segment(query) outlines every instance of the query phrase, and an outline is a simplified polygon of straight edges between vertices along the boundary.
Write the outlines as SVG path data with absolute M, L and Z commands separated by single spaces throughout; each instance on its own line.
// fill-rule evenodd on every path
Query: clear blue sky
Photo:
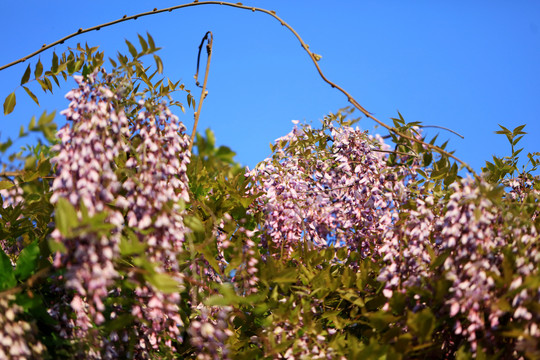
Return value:
M 271 9 L 296 29 L 313 51 L 324 56 L 319 64 L 328 78 L 344 87 L 367 109 L 383 121 L 396 116 L 398 109 L 407 120 L 448 127 L 464 135 L 464 140 L 443 131 L 440 138 L 450 140 L 450 149 L 457 149 L 457 155 L 478 170 L 492 154 L 506 155 L 510 149 L 505 139 L 493 133 L 499 123 L 509 128 L 526 123 L 529 134 L 523 141 L 525 151 L 540 151 L 540 1 L 496 1 L 405 1 L 401 0 L 339 1 L 293 0 L 253 1 L 243 0 L 245 4 Z M 139 19 L 80 36 L 55 49 L 58 54 L 79 42 L 101 47 L 112 58 L 118 49 L 127 53 L 124 38 L 137 43 L 137 34 L 149 32 L 163 49 L 160 53 L 165 64 L 165 75 L 173 79 L 180 79 L 199 96 L 193 81 L 198 45 L 208 29 L 214 33 L 214 50 L 208 87 L 209 93 L 202 110 L 199 129 L 213 128 L 219 144 L 228 145 L 236 151 L 238 161 L 251 167 L 269 155 L 268 143 L 290 131 L 293 119 L 315 121 L 349 104 L 344 96 L 324 83 L 294 37 L 274 19 L 264 14 L 212 5 L 195 7 Z M 74 31 L 140 12 L 181 4 L 183 1 L 49 1 L 26 0 L 0 2 L 0 65 L 6 64 Z M 21 124 L 27 125 L 31 116 L 66 107 L 68 102 L 62 97 L 72 84 L 45 95 L 32 83 L 41 103 L 40 109 L 27 97 L 23 89 L 17 89 L 17 107 L 10 116 L 0 115 L 1 140 L 16 135 Z M 23 63 L 0 72 L 0 101 L 16 88 L 27 65 Z M 181 118 L 190 130 L 193 122 L 193 112 L 187 111 Z M 50 64 L 52 49 L 40 55 L 43 63 Z M 365 129 L 372 129 L 373 123 L 365 118 L 359 125 Z

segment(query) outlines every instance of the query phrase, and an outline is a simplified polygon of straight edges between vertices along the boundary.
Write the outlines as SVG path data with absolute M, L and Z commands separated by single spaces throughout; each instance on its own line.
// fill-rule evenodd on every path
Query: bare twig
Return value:
M 385 150 L 373 148 L 371 148 L 371 151 L 386 153 L 399 155 L 408 156 L 415 156 L 417 157 L 419 155 L 413 154 L 397 151 Z
M 432 125 L 419 125 L 419 127 L 424 128 L 437 128 L 445 130 L 450 132 L 458 136 L 463 139 L 465 137 L 455 131 L 452 130 L 448 128 L 442 126 Z
M 6 178 L 9 177 L 19 176 L 24 174 L 24 172 L 22 171 L 8 171 L 0 173 L 0 177 Z
M 134 20 L 141 17 L 147 16 L 193 6 L 206 5 L 220 5 L 248 10 L 255 12 L 261 12 L 269 15 L 273 17 L 289 30 L 298 40 L 304 50 L 308 53 L 320 76 L 323 80 L 333 88 L 337 89 L 345 95 L 350 103 L 367 117 L 386 129 L 407 140 L 421 144 L 427 148 L 453 159 L 475 176 L 478 177 L 475 171 L 466 163 L 454 155 L 437 146 L 430 144 L 411 136 L 401 133 L 395 128 L 388 125 L 375 117 L 369 112 L 343 88 L 331 81 L 327 79 L 318 64 L 319 56 L 309 50 L 309 47 L 292 27 L 282 19 L 276 15 L 275 11 L 272 11 L 260 8 L 242 5 L 240 2 L 236 4 L 227 2 L 217 1 L 201 1 L 195 0 L 194 2 L 161 9 L 155 8 L 151 11 L 129 16 L 125 15 L 119 19 L 85 29 L 80 28 L 78 31 L 67 36 L 50 44 L 44 44 L 42 48 L 20 59 L 6 65 L 0 67 L 0 71 L 22 62 L 52 47 L 63 43 L 67 40 L 81 34 L 96 30 L 129 20 Z
M 199 86 L 198 76 L 201 52 L 204 42 L 207 41 L 207 60 L 205 74 L 201 91 L 201 95 L 199 101 L 197 110 L 194 114 L 194 121 L 189 148 L 190 152 L 191 152 L 194 142 L 197 127 L 200 114 L 202 108 L 202 104 L 207 94 L 206 88 L 212 54 L 213 36 L 212 32 L 208 31 L 203 38 L 199 47 L 197 62 L 197 68 L 195 76 L 196 85 Z

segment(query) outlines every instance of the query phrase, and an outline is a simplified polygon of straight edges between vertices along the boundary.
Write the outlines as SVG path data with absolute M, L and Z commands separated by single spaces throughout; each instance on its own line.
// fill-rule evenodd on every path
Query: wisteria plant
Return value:
M 209 130 L 190 138 L 180 116 L 184 106 L 176 99 L 179 92 L 186 94 L 187 106 L 195 108 L 195 99 L 183 85 L 162 77 L 163 66 L 152 38 L 139 36 L 140 51 L 128 41 L 129 55 L 120 54 L 106 65 L 104 54 L 94 47 L 79 45 L 54 58 L 48 72 L 39 61 L 33 75 L 45 90 L 53 92 L 51 80 L 73 78 L 77 86 L 65 95 L 70 104 L 61 113 L 68 124 L 57 130 L 53 114 L 45 113 L 20 133 L 42 133 L 40 142 L 8 155 L 12 140 L 0 143 L 2 155 L 0 227 L 0 359 L 516 359 L 540 359 L 540 270 L 538 153 L 527 155 L 527 164 L 520 163 L 518 144 L 525 126 L 497 131 L 510 141 L 511 155 L 488 162 L 480 174 L 473 173 L 441 145 L 424 137 L 421 123 L 407 123 L 399 113 L 388 135 L 369 134 L 359 128 L 352 107 L 325 116 L 319 125 L 294 123 L 292 131 L 274 142 L 271 155 L 252 169 L 243 168 L 233 160 L 235 153 L 224 145 L 216 149 L 214 134 Z M 13 111 L 14 95 L 4 103 L 5 112 Z M 29 83 L 31 71 L 27 69 L 20 84 Z

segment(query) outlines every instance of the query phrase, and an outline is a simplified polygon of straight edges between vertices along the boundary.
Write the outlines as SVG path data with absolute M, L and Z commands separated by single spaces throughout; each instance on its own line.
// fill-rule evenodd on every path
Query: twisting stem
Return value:
M 220 5 L 248 10 L 255 12 L 261 12 L 272 16 L 293 33 L 300 43 L 303 49 L 308 53 L 320 76 L 324 81 L 344 94 L 352 105 L 359 110 L 368 118 L 372 120 L 389 131 L 407 140 L 421 144 L 427 148 L 453 159 L 468 170 L 472 174 L 476 177 L 479 177 L 474 170 L 466 163 L 454 155 L 437 146 L 430 144 L 411 136 L 401 133 L 395 128 L 388 125 L 375 117 L 363 107 L 344 89 L 326 78 L 318 64 L 319 57 L 308 49 L 309 47 L 292 27 L 282 19 L 276 15 L 274 11 L 233 3 L 218 1 L 201 1 L 195 0 L 192 3 L 184 4 L 162 9 L 155 8 L 151 11 L 129 16 L 125 15 L 120 19 L 85 29 L 80 28 L 78 31 L 50 44 L 44 44 L 42 48 L 20 59 L 6 65 L 0 67 L 0 71 L 4 69 L 26 60 L 38 54 L 71 38 L 87 32 L 96 30 L 129 20 L 164 12 L 170 12 L 182 8 L 203 5 Z
M 8 171 L 0 173 L 0 177 L 4 178 L 9 177 L 19 176 L 24 174 L 24 172 L 22 171 Z
M 464 136 L 460 134 L 455 131 L 445 127 L 436 125 L 419 125 L 419 127 L 424 128 L 437 128 L 445 130 L 450 132 L 458 136 L 463 139 L 464 139 Z
M 189 148 L 190 152 L 191 152 L 194 142 L 197 127 L 200 114 L 202 108 L 202 104 L 207 94 L 206 89 L 207 81 L 209 72 L 212 53 L 213 37 L 212 32 L 208 31 L 203 38 L 199 47 L 198 57 L 197 62 L 197 68 L 195 76 L 196 85 L 199 86 L 198 76 L 201 52 L 204 42 L 207 41 L 207 60 L 205 74 L 201 91 L 201 95 L 199 101 L 197 110 L 194 114 L 194 122 Z

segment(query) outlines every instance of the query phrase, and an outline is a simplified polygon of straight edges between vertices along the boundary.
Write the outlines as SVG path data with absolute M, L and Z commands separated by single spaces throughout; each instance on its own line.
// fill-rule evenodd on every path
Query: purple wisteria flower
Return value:
M 348 126 L 335 127 L 328 118 L 323 124 L 323 130 L 314 130 L 307 125 L 300 129 L 296 127 L 290 134 L 275 141 L 277 149 L 273 158 L 267 159 L 246 175 L 256 183 L 250 192 L 263 194 L 257 199 L 255 210 L 264 213 L 264 232 L 269 248 L 273 248 L 276 255 L 287 256 L 305 240 L 314 247 L 345 246 L 351 251 L 359 250 L 364 257 L 372 254 L 380 239 L 380 234 L 395 221 L 396 215 L 394 208 L 404 185 L 389 175 L 385 157 L 376 151 L 381 147 L 379 141 L 369 138 L 366 133 Z M 331 142 L 330 146 L 321 146 L 320 142 Z
M 58 153 L 51 161 L 56 164 L 57 176 L 53 182 L 51 202 L 55 204 L 62 198 L 67 199 L 76 210 L 79 221 L 102 213 L 106 213 L 105 222 L 110 225 L 107 231 L 78 231 L 70 235 L 55 229 L 52 235 L 53 240 L 63 244 L 67 251 L 55 255 L 54 266 L 65 269 L 66 288 L 73 291 L 70 304 L 75 316 L 73 326 L 78 337 L 88 333 L 98 325 L 116 317 L 116 311 L 106 311 L 106 297 L 118 291 L 116 283 L 126 277 L 138 284 L 134 291 L 136 297 L 132 309 L 114 308 L 118 311 L 127 311 L 135 317 L 136 328 L 112 332 L 109 338 L 97 342 L 103 349 L 104 357 L 114 357 L 125 345 L 114 345 L 115 341 L 129 342 L 128 332 L 134 334 L 139 338 L 134 345 L 133 358 L 147 359 L 149 351 L 157 351 L 164 345 L 174 352 L 173 339 L 180 341 L 183 326 L 178 307 L 181 296 L 177 293 L 165 293 L 137 277 L 135 272 L 121 275 L 116 261 L 120 258 L 120 242 L 126 227 L 146 245 L 145 256 L 154 266 L 153 271 L 181 281 L 176 255 L 182 251 L 186 229 L 183 222 L 184 203 L 189 201 L 186 168 L 190 158 L 189 141 L 183 125 L 164 103 L 158 103 L 154 100 L 141 100 L 129 106 L 129 119 L 120 98 L 108 86 L 114 79 L 113 75 L 103 74 L 101 83 L 97 71 L 85 77 L 74 77 L 79 86 L 65 96 L 71 101 L 68 109 L 63 112 L 69 123 L 58 132 L 60 143 L 52 148 Z M 103 356 L 91 349 L 87 356 L 98 358 Z M 125 168 L 120 168 L 121 158 L 125 158 Z
M 35 335 L 36 331 L 35 326 L 19 318 L 23 311 L 21 307 L 15 304 L 11 304 L 15 299 L 15 295 L 2 295 L 0 299 L 0 359 L 19 360 L 36 360 L 45 358 L 45 348 L 41 342 L 37 340 Z

